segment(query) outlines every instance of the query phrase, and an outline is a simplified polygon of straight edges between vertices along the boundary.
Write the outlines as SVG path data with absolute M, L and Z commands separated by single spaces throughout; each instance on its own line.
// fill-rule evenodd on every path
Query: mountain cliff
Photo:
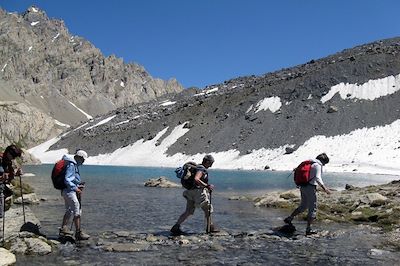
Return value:
M 143 67 L 135 63 L 125 64 L 122 59 L 113 55 L 106 57 L 94 46 L 82 37 L 71 35 L 62 20 L 48 18 L 45 12 L 36 7 L 32 6 L 24 14 L 9 13 L 0 8 L 0 101 L 15 101 L 40 111 L 45 115 L 54 119 L 48 126 L 54 128 L 50 132 L 60 132 L 70 125 L 74 125 L 98 115 L 104 114 L 121 107 L 152 100 L 165 94 L 180 92 L 184 89 L 174 78 L 167 81 L 156 79 L 149 75 Z M 13 139 L 22 142 L 29 146 L 43 140 L 30 136 L 28 140 Z M 26 121 L 34 117 L 24 117 Z M 7 127 L 7 123 L 2 124 L 2 128 Z M 6 114 L 2 112 L 2 120 Z M 28 134 L 31 132 L 23 132 L 23 135 Z M 16 123 L 24 123 L 22 120 Z
M 204 153 L 213 153 L 217 159 L 215 166 L 219 168 L 234 168 L 261 169 L 267 165 L 277 169 L 289 169 L 306 156 L 313 156 L 322 151 L 328 152 L 336 169 L 346 166 L 351 169 L 379 166 L 388 169 L 400 158 L 398 132 L 399 134 L 400 100 L 400 38 L 393 38 L 351 48 L 321 59 L 310 61 L 304 64 L 259 76 L 240 77 L 209 86 L 202 91 L 188 90 L 170 97 L 134 106 L 120 108 L 72 130 L 51 146 L 50 150 L 82 148 L 87 150 L 92 157 L 92 163 L 132 165 L 155 165 L 172 166 L 184 160 L 199 159 Z

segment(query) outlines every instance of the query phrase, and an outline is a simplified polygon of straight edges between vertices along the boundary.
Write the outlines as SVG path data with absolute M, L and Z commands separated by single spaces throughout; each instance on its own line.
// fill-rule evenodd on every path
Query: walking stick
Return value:
M 24 202 L 23 193 L 22 184 L 22 180 L 21 175 L 19 175 L 20 185 L 20 189 L 22 201 L 22 207 L 23 211 L 24 225 L 26 222 L 26 218 L 25 213 Z
M 208 211 L 207 223 L 206 232 L 207 234 L 211 233 L 211 222 L 212 224 L 211 218 L 211 214 L 212 198 L 212 190 L 210 190 L 210 201 Z
M 5 239 L 5 203 L 3 189 L 4 191 L 4 185 L 2 182 L 0 185 L 0 193 L 1 207 L 2 221 L 3 219 L 2 230 L 2 245 L 0 246 L 4 247 Z

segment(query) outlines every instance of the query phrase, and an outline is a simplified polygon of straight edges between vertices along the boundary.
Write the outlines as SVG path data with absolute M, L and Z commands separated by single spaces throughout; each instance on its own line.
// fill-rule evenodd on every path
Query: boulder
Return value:
M 388 202 L 388 198 L 378 193 L 368 193 L 361 198 L 361 202 L 362 202 L 371 206 L 371 207 L 375 207 L 383 205 L 387 203 Z
M 17 234 L 12 235 L 7 241 L 7 246 L 10 246 L 10 251 L 14 253 L 29 255 L 45 255 L 51 253 L 52 249 L 46 238 L 27 232 L 22 232 Z
M 31 204 L 29 205 L 35 204 L 39 204 L 40 201 L 35 193 L 31 193 L 29 194 L 25 194 L 23 195 L 24 199 L 24 203 L 27 204 Z M 13 201 L 15 202 L 13 203 L 18 204 L 22 204 L 22 197 L 19 197 Z
M 165 177 L 164 176 L 160 176 L 162 177 L 151 179 L 150 179 L 146 182 L 145 182 L 144 186 L 149 187 L 153 187 L 170 188 L 176 188 L 181 187 L 181 185 L 170 181 Z
M 5 266 L 12 265 L 16 263 L 16 258 L 14 254 L 7 250 L 3 248 L 0 248 L 0 266 Z

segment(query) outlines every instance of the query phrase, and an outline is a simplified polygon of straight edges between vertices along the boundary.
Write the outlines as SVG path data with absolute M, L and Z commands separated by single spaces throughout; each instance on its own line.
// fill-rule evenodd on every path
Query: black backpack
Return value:
M 178 179 L 179 178 L 181 181 L 182 186 L 186 189 L 193 189 L 195 186 L 194 175 L 195 177 L 197 166 L 197 164 L 193 162 L 187 162 L 181 167 L 176 168 L 175 172 Z

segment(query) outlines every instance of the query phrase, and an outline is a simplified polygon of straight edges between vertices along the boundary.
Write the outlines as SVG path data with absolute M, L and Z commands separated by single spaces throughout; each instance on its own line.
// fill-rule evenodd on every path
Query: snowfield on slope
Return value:
M 226 169 L 261 170 L 267 165 L 272 169 L 285 171 L 294 169 L 302 160 L 316 157 L 320 152 L 326 152 L 331 159 L 325 170 L 331 172 L 352 172 L 400 175 L 400 167 L 398 163 L 400 159 L 400 119 L 391 124 L 379 127 L 358 129 L 348 134 L 330 137 L 316 136 L 307 141 L 291 154 L 285 154 L 285 148 L 291 146 L 289 144 L 276 149 L 269 149 L 263 148 L 253 151 L 249 154 L 242 155 L 236 150 L 210 153 L 216 158 L 213 168 Z M 167 132 L 167 128 L 159 132 L 156 137 L 149 141 L 139 140 L 132 144 L 116 150 L 112 153 L 90 156 L 85 163 L 95 165 L 153 166 L 158 167 L 176 167 L 189 160 L 200 161 L 205 154 L 185 155 L 180 153 L 170 156 L 166 154 L 167 149 L 190 130 L 183 128 L 183 124 L 178 126 L 162 141 L 160 145 L 156 145 L 157 141 Z M 56 138 L 29 150 L 35 156 L 45 163 L 53 163 L 61 158 L 68 151 L 64 149 L 53 151 L 48 151 L 49 147 L 60 139 Z

